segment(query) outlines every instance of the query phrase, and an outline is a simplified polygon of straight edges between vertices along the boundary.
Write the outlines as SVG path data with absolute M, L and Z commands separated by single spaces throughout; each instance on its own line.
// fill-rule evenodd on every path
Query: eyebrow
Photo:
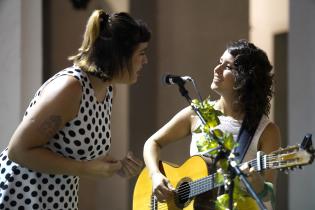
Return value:
M 146 47 L 142 49 L 139 49 L 139 52 L 143 52 L 147 50 L 148 47 Z
M 226 65 L 232 65 L 229 61 L 225 60 Z M 223 58 L 220 58 L 220 62 L 223 62 Z
M 234 63 L 230 63 L 229 61 L 225 61 L 227 67 L 232 68 L 230 69 L 235 69 Z M 220 58 L 220 62 L 223 62 L 223 60 L 224 59 Z

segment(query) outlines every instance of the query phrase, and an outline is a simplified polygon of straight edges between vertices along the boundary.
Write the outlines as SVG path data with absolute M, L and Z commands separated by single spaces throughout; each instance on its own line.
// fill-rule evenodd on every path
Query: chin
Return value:
M 218 86 L 214 83 L 212 83 L 210 87 L 213 91 L 214 90 L 218 89 Z
M 131 80 L 130 80 L 129 84 L 133 84 L 137 83 L 138 79 L 136 78 Z
M 221 95 L 222 91 L 222 88 L 219 86 L 215 84 L 212 84 L 211 86 L 211 90 L 212 90 L 218 94 Z

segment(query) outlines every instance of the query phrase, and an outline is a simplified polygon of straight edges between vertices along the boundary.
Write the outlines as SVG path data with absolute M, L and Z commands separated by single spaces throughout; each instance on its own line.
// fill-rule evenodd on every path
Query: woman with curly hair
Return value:
M 216 128 L 233 135 L 235 141 L 236 140 L 241 128 L 245 128 L 248 132 L 253 134 L 251 141 L 245 154 L 244 161 L 250 160 L 256 158 L 257 151 L 261 151 L 267 154 L 279 148 L 281 139 L 279 129 L 276 124 L 270 121 L 267 116 L 270 110 L 270 102 L 272 95 L 272 67 L 265 52 L 246 40 L 240 40 L 229 44 L 214 69 L 214 76 L 210 88 L 221 96 L 217 101 L 211 101 L 215 109 L 220 111 L 224 114 L 219 117 L 220 123 Z M 147 140 L 144 147 L 144 159 L 152 180 L 153 188 L 153 192 L 159 201 L 164 202 L 172 197 L 174 190 L 169 181 L 159 170 L 159 151 L 168 144 L 186 136 L 192 135 L 190 150 L 190 155 L 198 155 L 197 141 L 199 140 L 202 133 L 194 133 L 197 127 L 202 123 L 190 106 L 178 113 L 164 126 Z M 275 186 L 277 176 L 275 171 L 267 171 L 263 173 L 257 173 L 246 167 L 242 169 L 249 174 L 249 179 L 255 190 L 268 208 L 271 209 L 274 201 L 273 185 Z M 195 203 L 195 209 L 215 209 L 210 200 L 205 206 L 202 202 L 198 203 L 196 198 Z

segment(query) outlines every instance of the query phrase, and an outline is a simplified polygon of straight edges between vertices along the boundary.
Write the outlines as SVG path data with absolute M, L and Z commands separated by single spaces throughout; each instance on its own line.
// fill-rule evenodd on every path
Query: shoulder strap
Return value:
M 237 139 L 238 147 L 235 148 L 234 153 L 235 155 L 236 153 L 236 159 L 241 163 L 243 160 L 248 149 L 250 144 L 251 144 L 253 137 L 253 135 L 246 129 L 242 126 Z
M 234 154 L 236 154 L 236 158 L 240 163 L 242 162 L 249 147 L 251 143 L 254 136 L 256 130 L 260 121 L 260 119 L 256 125 L 255 124 L 255 129 L 251 132 L 246 128 L 244 124 L 245 120 L 244 120 L 240 129 L 237 139 L 238 147 L 237 146 L 234 150 Z

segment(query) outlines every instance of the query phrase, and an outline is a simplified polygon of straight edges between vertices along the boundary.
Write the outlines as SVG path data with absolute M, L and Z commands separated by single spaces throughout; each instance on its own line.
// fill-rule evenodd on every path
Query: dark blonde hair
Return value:
M 139 43 L 147 42 L 150 40 L 151 34 L 145 23 L 140 20 L 135 20 L 128 14 L 123 12 L 121 13 L 115 13 L 111 15 L 102 10 L 95 10 L 88 19 L 82 43 L 76 55 L 69 57 L 69 60 L 72 60 L 74 64 L 81 68 L 81 69 L 98 77 L 105 81 L 109 81 L 114 77 L 120 74 L 124 67 L 128 66 L 128 64 L 135 49 Z

